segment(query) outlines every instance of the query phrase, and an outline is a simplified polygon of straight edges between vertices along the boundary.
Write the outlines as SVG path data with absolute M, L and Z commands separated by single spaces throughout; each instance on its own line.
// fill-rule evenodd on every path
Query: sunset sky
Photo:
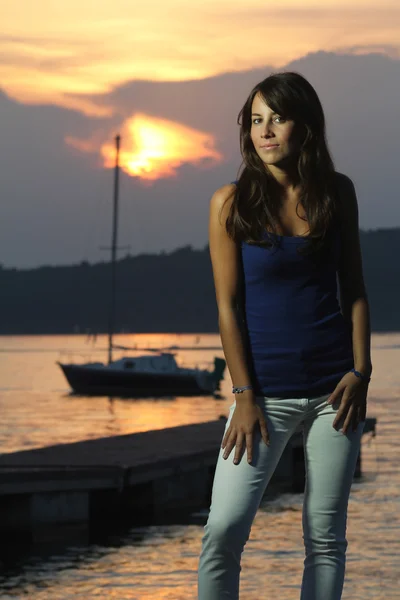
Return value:
M 299 1 L 282 1 L 278 4 L 257 0 L 181 0 L 134 2 L 126 0 L 51 0 L 21 0 L 12 3 L 0 0 L 0 88 L 4 93 L 0 118 L 7 120 L 10 135 L 20 127 L 19 177 L 33 177 L 22 158 L 23 152 L 38 150 L 38 137 L 32 147 L 30 136 L 40 120 L 45 143 L 58 144 L 46 138 L 59 131 L 57 169 L 72 169 L 71 154 L 84 161 L 89 182 L 99 168 L 112 167 L 112 139 L 117 130 L 122 134 L 121 168 L 143 194 L 155 192 L 154 185 L 173 179 L 176 185 L 168 192 L 186 199 L 189 179 L 198 171 L 204 181 L 204 170 L 211 175 L 210 186 L 204 186 L 203 207 L 199 213 L 204 226 L 212 184 L 223 185 L 215 173 L 234 178 L 240 162 L 238 153 L 236 115 L 252 86 L 272 70 L 285 70 L 290 64 L 308 76 L 322 98 L 326 88 L 321 78 L 346 86 L 350 109 L 352 93 L 365 93 L 367 60 L 378 55 L 393 73 L 399 75 L 400 43 L 400 6 L 397 0 L 377 4 L 371 0 Z M 28 234 L 25 249 L 13 250 L 9 244 L 0 247 L 0 262 L 15 265 L 41 264 L 45 259 L 45 243 L 36 253 Z M 21 214 L 14 210 L 16 195 L 22 211 L 24 202 L 10 180 L 2 193 L 9 208 L 2 209 L 10 230 Z M 136 244 L 135 251 L 170 249 L 180 243 L 190 243 L 191 234 L 177 236 L 174 231 L 169 239 L 163 237 L 160 245 Z M 78 253 L 71 252 L 66 243 L 65 250 L 56 256 L 55 262 L 78 261 Z M 359 72 L 355 66 L 356 88 L 352 89 L 352 77 L 342 75 L 350 63 L 363 65 Z M 230 119 L 218 130 L 223 108 L 225 103 Z M 204 230 L 194 241 L 194 246 L 207 243 Z M 314 57 L 321 54 L 327 64 L 316 68 Z M 371 115 L 363 110 L 363 124 L 368 127 Z M 2 156 L 8 152 L 4 135 L 0 146 Z M 327 121 L 335 125 L 336 115 L 327 111 Z M 373 210 L 363 224 L 373 226 Z M 53 185 L 66 188 L 63 177 Z M 242 81 L 232 94 L 232 81 Z M 44 210 L 42 198 L 36 207 L 39 212 Z M 42 150 L 54 156 L 54 152 L 44 145 Z M 345 161 L 349 174 L 355 166 Z M 76 194 L 72 186 L 65 198 Z M 353 172 L 362 186 L 361 174 Z M 212 106 L 216 107 L 219 119 L 211 111 Z M 214 98 L 208 107 L 206 97 Z M 34 174 L 40 179 L 41 173 L 39 168 Z M 395 225 L 400 226 L 399 211 Z
M 307 53 L 319 50 L 361 53 L 374 51 L 385 52 L 398 59 L 400 55 L 400 8 L 397 0 L 391 0 L 377 4 L 375 0 L 294 1 L 268 2 L 264 0 L 180 0 L 148 0 L 142 3 L 125 0 L 71 0 L 67 1 L 21 0 L 14 3 L 1 0 L 1 56 L 0 77 L 7 94 L 22 102 L 50 102 L 76 108 L 91 114 L 104 114 L 105 106 L 97 107 L 93 95 L 105 93 L 127 81 L 142 79 L 157 81 L 179 81 L 203 78 L 226 72 L 250 69 L 268 64 L 278 68 Z

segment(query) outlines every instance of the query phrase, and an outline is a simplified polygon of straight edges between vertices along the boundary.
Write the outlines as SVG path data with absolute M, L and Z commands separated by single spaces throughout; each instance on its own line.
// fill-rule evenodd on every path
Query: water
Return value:
M 167 399 L 129 400 L 71 397 L 62 372 L 54 362 L 70 354 L 77 360 L 105 360 L 105 337 L 100 336 L 94 346 L 83 336 L 0 337 L 0 440 L 2 451 L 7 452 L 57 443 L 141 431 L 215 419 L 226 414 L 231 403 L 230 382 L 227 372 L 222 387 L 223 400 L 208 397 Z M 195 600 L 197 564 L 203 530 L 201 524 L 133 528 L 127 533 L 87 547 L 70 547 L 45 559 L 33 555 L 23 560 L 12 570 L 0 574 L 0 599 L 28 598 L 32 600 L 52 600 L 116 598 L 120 600 Z M 353 484 L 348 513 L 348 562 L 343 600 L 392 600 L 400 598 L 400 467 L 399 456 L 400 334 L 374 334 L 372 338 L 372 357 L 374 369 L 368 395 L 368 415 L 378 417 L 377 438 L 364 435 L 362 443 L 363 479 Z M 303 551 L 301 533 L 302 494 L 286 494 L 262 504 L 257 514 L 242 560 L 241 595 L 245 600 L 265 599 L 298 600 L 302 569 Z M 193 335 L 166 335 L 130 336 L 120 336 L 115 342 L 127 345 L 194 345 L 197 341 Z M 177 358 L 187 364 L 202 364 L 223 351 L 179 351 Z M 217 335 L 202 335 L 198 346 L 216 346 L 220 343 Z

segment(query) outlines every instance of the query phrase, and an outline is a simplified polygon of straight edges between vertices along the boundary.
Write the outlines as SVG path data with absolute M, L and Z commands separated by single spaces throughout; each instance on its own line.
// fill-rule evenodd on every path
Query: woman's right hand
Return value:
M 238 465 L 242 456 L 242 452 L 246 447 L 247 453 L 247 459 L 250 464 L 252 457 L 254 428 L 258 424 L 260 428 L 262 438 L 266 445 L 270 445 L 267 426 L 265 418 L 261 408 L 255 401 L 254 393 L 251 389 L 240 394 L 242 397 L 237 402 L 228 428 L 224 436 L 221 447 L 224 451 L 223 458 L 227 459 L 235 446 L 235 451 L 233 463 Z

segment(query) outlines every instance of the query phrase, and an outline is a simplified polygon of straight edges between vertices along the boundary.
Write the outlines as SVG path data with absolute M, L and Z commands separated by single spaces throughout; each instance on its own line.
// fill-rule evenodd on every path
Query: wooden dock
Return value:
M 51 539 L 69 540 L 82 532 L 86 535 L 92 528 L 103 527 L 118 522 L 141 525 L 175 519 L 209 506 L 210 496 L 216 461 L 226 420 L 220 420 L 153 431 L 75 442 L 0 455 L 0 540 L 23 539 L 35 542 Z M 268 489 L 279 491 L 301 491 L 304 487 L 305 472 L 301 432 L 292 437 L 283 454 Z M 375 431 L 376 419 L 368 418 L 363 433 Z M 360 456 L 355 476 L 361 476 Z

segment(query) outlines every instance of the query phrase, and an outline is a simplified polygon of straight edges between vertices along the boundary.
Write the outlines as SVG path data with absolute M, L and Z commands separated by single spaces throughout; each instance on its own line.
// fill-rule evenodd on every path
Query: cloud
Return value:
M 184 82 L 159 82 L 137 81 L 127 82 L 95 100 L 99 107 L 113 106 L 112 114 L 90 118 L 76 111 L 55 106 L 27 106 L 0 95 L 0 120 L 2 124 L 0 143 L 0 176 L 2 183 L 2 201 L 0 205 L 0 257 L 4 265 L 27 266 L 103 260 L 105 254 L 98 248 L 107 244 L 110 232 L 112 196 L 112 169 L 104 167 L 102 151 L 105 142 L 112 145 L 114 133 L 123 131 L 122 143 L 133 155 L 141 147 L 145 156 L 147 144 L 135 147 L 135 134 L 129 140 L 125 127 L 134 115 L 144 115 L 157 133 L 169 131 L 182 137 L 185 153 L 172 151 L 171 176 L 167 173 L 169 152 L 160 153 L 158 177 L 149 184 L 144 177 L 121 174 L 120 219 L 120 245 L 131 244 L 131 253 L 167 251 L 186 244 L 202 249 L 207 242 L 207 226 L 209 199 L 216 188 L 235 179 L 241 160 L 236 120 L 238 112 L 253 85 L 269 74 L 272 68 L 266 65 L 261 68 Z M 328 140 L 337 169 L 349 175 L 355 183 L 360 206 L 360 226 L 366 229 L 399 226 L 400 210 L 398 202 L 398 140 L 400 136 L 398 109 L 400 102 L 400 63 L 383 55 L 339 55 L 318 51 L 285 65 L 285 69 L 299 71 L 315 86 L 326 112 Z M 80 151 L 66 142 L 66 138 L 82 144 Z M 82 101 L 90 101 L 92 96 L 81 96 Z
M 365 44 L 363 45 L 354 45 L 348 47 L 344 46 L 336 50 L 336 54 L 351 54 L 355 55 L 368 54 L 382 54 L 395 60 L 398 60 L 400 57 L 400 47 L 388 44 Z
M 400 49 L 400 10 L 397 1 L 393 0 L 378 8 L 372 0 L 353 0 L 350 5 L 344 0 L 324 3 L 323 9 L 317 0 L 310 0 L 300 5 L 292 0 L 284 0 L 277 6 L 270 7 L 262 0 L 249 0 L 245 6 L 241 0 L 193 0 L 190 4 L 181 0 L 170 0 L 166 3 L 150 0 L 145 3 L 128 3 L 122 0 L 97 0 L 95 13 L 91 4 L 76 0 L 61 4 L 36 0 L 33 11 L 31 0 L 22 0 L 15 4 L 0 0 L 0 13 L 5 12 L 2 20 L 0 80 L 10 97 L 26 103 L 51 103 L 79 110 L 87 114 L 104 116 L 104 108 L 96 110 L 97 98 L 132 80 L 173 81 L 201 80 L 227 72 L 249 70 L 268 64 L 278 69 L 289 62 L 316 50 L 362 53 L 371 48 L 397 59 Z M 81 96 L 92 94 L 94 98 L 83 101 Z

